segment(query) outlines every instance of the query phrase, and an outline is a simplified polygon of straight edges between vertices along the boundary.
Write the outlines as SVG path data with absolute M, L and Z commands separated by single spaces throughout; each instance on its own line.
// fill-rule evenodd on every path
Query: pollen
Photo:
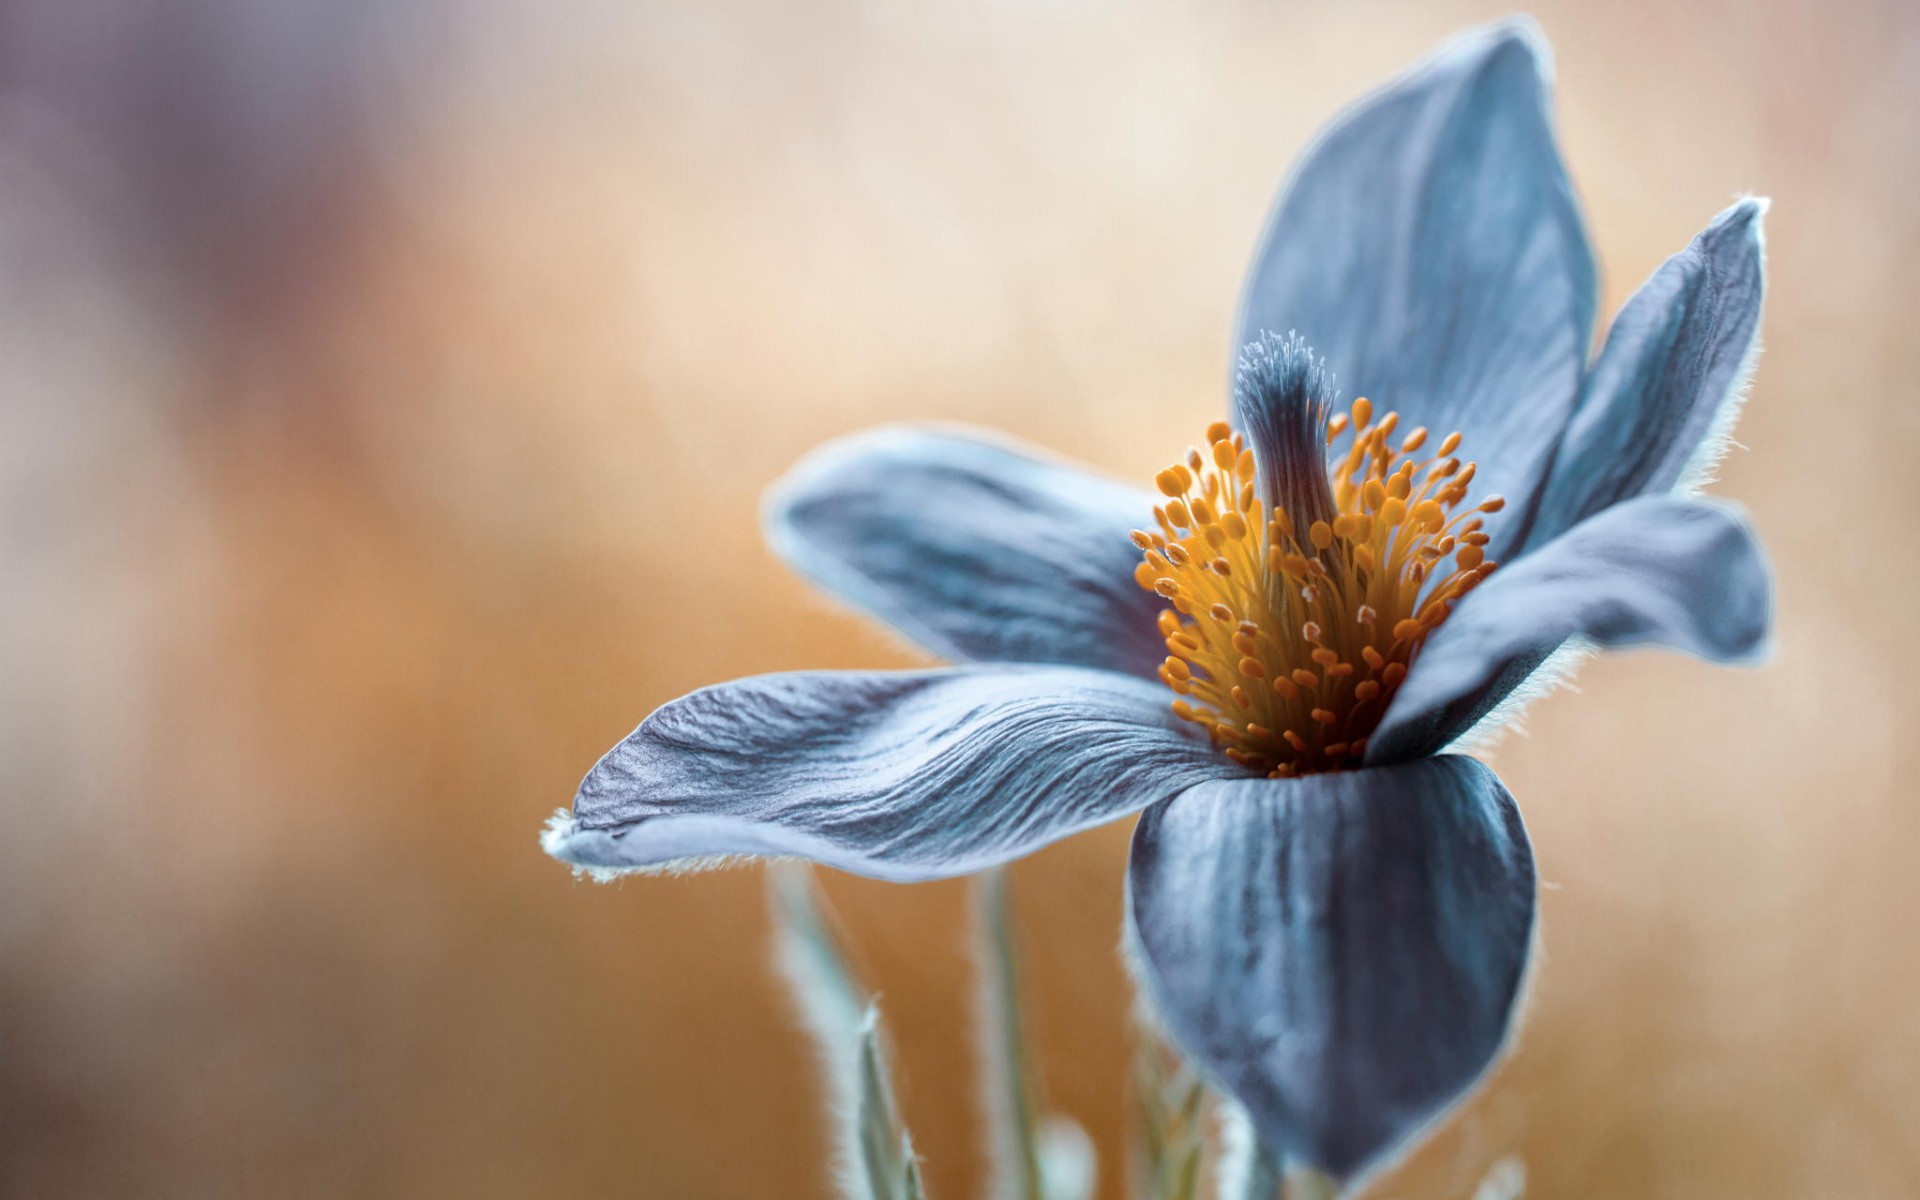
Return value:
M 1326 423 L 1334 516 L 1299 525 L 1283 507 L 1270 507 L 1257 495 L 1255 458 L 1241 434 L 1222 421 L 1207 429 L 1207 450 L 1194 449 L 1155 478 L 1165 501 L 1154 510 L 1156 529 L 1133 532 L 1144 557 L 1135 580 L 1170 603 L 1158 622 L 1168 653 L 1159 677 L 1175 694 L 1175 715 L 1204 727 L 1228 758 L 1275 779 L 1355 768 L 1364 760 L 1367 742 L 1426 640 L 1465 595 L 1493 572 L 1483 518 L 1505 506 L 1497 495 L 1470 506 L 1466 498 L 1476 465 L 1458 458 L 1462 436 L 1450 432 L 1422 456 L 1432 438 L 1423 426 L 1397 436 L 1399 416 L 1361 399 Z

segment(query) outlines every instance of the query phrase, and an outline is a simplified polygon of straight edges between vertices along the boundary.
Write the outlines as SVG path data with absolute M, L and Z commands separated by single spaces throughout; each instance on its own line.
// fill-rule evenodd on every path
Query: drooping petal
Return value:
M 1642 494 L 1670 490 L 1726 436 L 1756 344 L 1764 294 L 1762 200 L 1746 199 L 1723 212 L 1684 250 L 1667 261 L 1630 299 L 1615 320 L 1560 448 L 1529 532 L 1535 546 L 1611 504 Z
M 1299 163 L 1279 200 L 1244 287 L 1235 349 L 1267 332 L 1297 331 L 1326 358 L 1342 390 L 1401 413 L 1403 426 L 1464 433 L 1462 455 L 1479 463 L 1479 494 L 1504 493 L 1512 502 L 1508 512 L 1525 511 L 1573 406 L 1591 336 L 1597 282 L 1592 256 L 1551 129 L 1545 80 L 1549 67 L 1546 45 L 1530 22 L 1510 21 L 1462 36 L 1337 119 Z M 1495 521 L 1493 557 L 1500 558 L 1502 524 Z
M 1264 1143 L 1284 1154 L 1348 1181 L 1373 1169 L 1465 1094 L 1496 1057 L 1507 1035 L 1530 949 L 1535 912 L 1533 856 L 1516 805 L 1496 776 L 1477 760 L 1449 755 L 1399 766 L 1275 781 L 1240 780 L 1202 785 L 1146 811 L 1135 831 L 1130 874 L 1130 922 L 1149 995 L 1182 1048 L 1247 1110 Z
M 1606 649 L 1654 643 L 1720 662 L 1751 661 L 1765 646 L 1771 615 L 1771 574 L 1761 546 L 1741 515 L 1726 506 L 1674 496 L 1642 497 L 1607 509 L 1497 573 L 1466 597 L 1426 643 L 1369 742 L 1368 763 L 1396 762 L 1435 752 L 1472 727 L 1563 642 L 1577 634 Z
M 893 427 L 844 438 L 813 452 L 771 490 L 765 507 L 769 542 L 784 559 L 823 588 L 894 627 L 941 657 L 955 660 L 1051 663 L 1100 667 L 1150 677 L 1166 654 L 1154 621 L 1165 602 L 1133 581 L 1140 551 L 1128 540 L 1129 530 L 1152 526 L 1150 495 L 1001 441 L 956 433 Z
M 549 854 L 582 868 L 612 871 L 699 864 L 697 860 L 733 856 L 796 856 L 864 875 L 905 882 L 964 874 L 1010 860 L 1057 839 L 1137 810 L 1197 782 L 1243 773 L 1171 714 L 1165 687 L 1112 672 L 1066 667 L 978 666 L 907 672 L 805 672 L 747 678 L 698 691 L 663 706 L 597 764 L 582 782 L 573 811 L 542 839 Z

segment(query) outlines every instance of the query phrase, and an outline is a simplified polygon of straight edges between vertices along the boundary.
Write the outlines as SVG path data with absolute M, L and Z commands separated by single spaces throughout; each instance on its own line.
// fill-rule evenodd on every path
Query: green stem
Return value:
M 1021 977 L 1006 873 L 999 868 L 982 873 L 977 886 L 980 939 L 980 1040 L 984 1063 L 984 1082 L 995 1185 L 992 1194 L 1001 1200 L 1045 1200 L 1038 1136 L 1036 1130 L 1037 1104 L 1020 1003 Z
M 924 1200 L 917 1162 L 893 1094 L 878 1013 L 856 975 L 808 870 L 788 864 L 776 864 L 769 874 L 778 961 L 803 1018 L 822 1052 L 830 1087 L 841 1162 L 840 1193 L 845 1200 Z
M 1259 1142 L 1250 1122 L 1238 1105 L 1223 1097 L 1220 1101 L 1221 1142 L 1217 1165 L 1218 1191 L 1219 1200 L 1279 1200 L 1282 1178 L 1280 1165 Z

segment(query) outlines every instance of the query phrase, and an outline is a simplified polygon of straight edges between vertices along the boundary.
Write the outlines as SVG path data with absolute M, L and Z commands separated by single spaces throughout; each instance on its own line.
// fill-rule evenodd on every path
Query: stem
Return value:
M 1245 1113 L 1238 1105 L 1223 1097 L 1220 1102 L 1221 1144 L 1218 1159 L 1218 1200 L 1280 1200 L 1281 1168 L 1275 1158 L 1263 1148 Z
M 984 1063 L 983 1079 L 992 1154 L 993 1194 L 999 1200 L 1046 1200 L 1036 1126 L 1037 1104 L 1020 1004 L 1021 980 L 1006 873 L 1000 868 L 981 873 L 977 887 L 980 942 L 980 1042 Z

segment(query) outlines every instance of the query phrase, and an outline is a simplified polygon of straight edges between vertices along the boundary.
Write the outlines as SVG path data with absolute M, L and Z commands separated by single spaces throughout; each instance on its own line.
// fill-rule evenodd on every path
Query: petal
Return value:
M 1531 23 L 1511 21 L 1464 35 L 1339 118 L 1307 153 L 1282 193 L 1244 288 L 1236 345 L 1253 343 L 1263 331 L 1297 331 L 1326 357 L 1342 388 L 1402 414 L 1402 427 L 1463 432 L 1462 455 L 1479 461 L 1482 494 L 1503 493 L 1513 502 L 1508 511 L 1525 511 L 1570 413 L 1591 337 L 1597 282 L 1592 256 L 1551 129 L 1545 85 L 1549 51 Z
M 1166 654 L 1154 619 L 1165 603 L 1133 580 L 1139 557 L 1128 531 L 1152 525 L 1150 495 L 1006 443 L 921 429 L 887 428 L 836 441 L 810 455 L 771 490 L 766 507 L 769 542 L 785 560 L 816 583 L 948 659 L 1069 664 L 1107 668 L 1151 677 Z
M 1427 641 L 1369 743 L 1368 763 L 1397 762 L 1436 751 L 1465 732 L 1517 686 L 1551 651 L 1576 634 L 1608 649 L 1652 642 L 1722 663 L 1755 659 L 1764 648 L 1771 615 L 1771 574 L 1759 543 L 1742 517 L 1729 507 L 1674 496 L 1644 497 L 1607 509 L 1497 573 L 1468 596 Z
M 965 874 L 1021 856 L 1049 842 L 1126 814 L 1200 781 L 1243 773 L 1170 713 L 1165 687 L 1110 672 L 1062 667 L 982 666 L 907 672 L 809 672 L 751 677 L 695 692 L 663 706 L 597 764 L 582 782 L 573 810 L 542 841 L 549 854 L 588 870 L 618 872 L 738 855 L 798 856 L 870 877 L 909 881 Z
M 1536 546 L 1607 506 L 1638 495 L 1673 489 L 1705 453 L 1709 456 L 1730 429 L 1741 384 L 1755 352 L 1764 292 L 1762 219 L 1767 202 L 1748 198 L 1721 213 L 1685 250 L 1669 259 L 1630 299 L 1616 318 L 1558 453 L 1528 538 Z
M 1345 1180 L 1371 1170 L 1464 1095 L 1493 1061 L 1505 1041 L 1529 955 L 1534 921 L 1535 874 L 1528 838 L 1512 798 L 1491 770 L 1471 758 L 1448 756 L 1392 767 L 1276 781 L 1240 780 L 1202 785 L 1145 812 L 1134 833 L 1129 912 L 1149 994 L 1181 1046 L 1246 1109 L 1266 1146 Z

